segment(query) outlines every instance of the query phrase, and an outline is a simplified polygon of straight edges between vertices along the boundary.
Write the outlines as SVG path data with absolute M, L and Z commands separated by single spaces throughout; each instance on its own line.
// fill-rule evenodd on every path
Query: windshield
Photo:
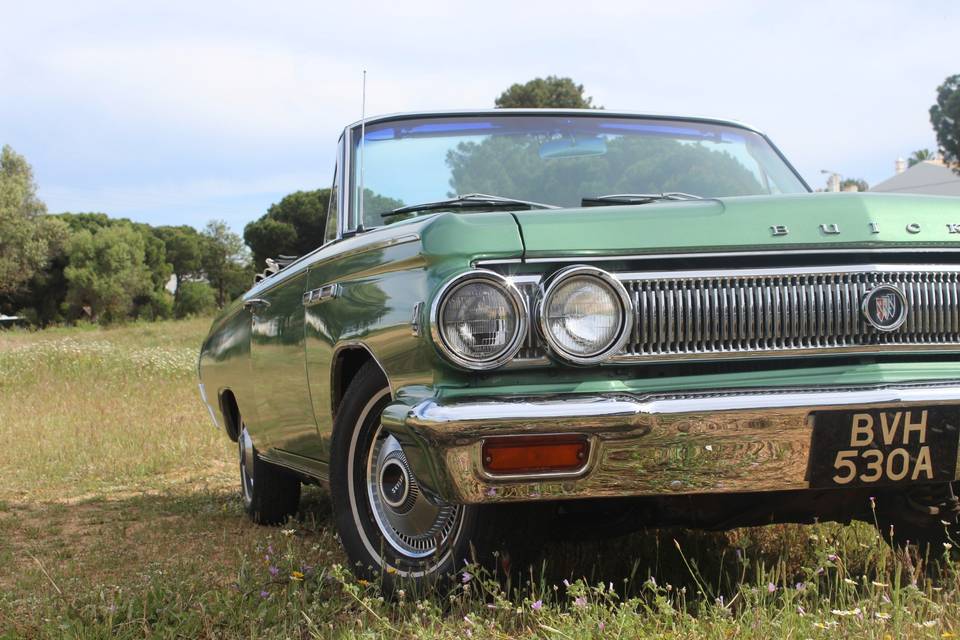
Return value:
M 644 194 L 679 192 L 704 197 L 735 196 L 807 192 L 807 188 L 763 136 L 744 128 L 694 121 L 611 117 L 598 115 L 491 115 L 463 117 L 439 117 L 393 121 L 366 126 L 363 154 L 364 228 L 372 228 L 395 220 L 381 215 L 400 207 L 438 201 L 466 194 L 478 193 L 568 207 L 580 207 L 582 199 L 612 194 Z M 354 204 L 360 189 L 357 165 L 361 152 L 358 131 L 353 152 Z

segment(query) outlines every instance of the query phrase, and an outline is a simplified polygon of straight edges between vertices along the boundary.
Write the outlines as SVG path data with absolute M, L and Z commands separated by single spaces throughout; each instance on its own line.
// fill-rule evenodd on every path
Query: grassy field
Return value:
M 424 594 L 403 591 L 397 600 L 384 601 L 377 585 L 353 579 L 330 529 L 328 503 L 321 489 L 307 488 L 301 517 L 284 528 L 259 528 L 246 523 L 235 488 L 234 445 L 212 427 L 198 399 L 194 376 L 196 348 L 208 324 L 207 320 L 131 325 L 109 330 L 84 328 L 0 334 L 0 638 L 288 638 L 362 637 L 587 638 L 679 637 L 684 638 L 954 637 L 960 630 L 960 566 L 947 562 L 938 572 L 924 572 L 918 559 L 889 551 L 869 526 L 775 526 L 714 534 L 661 530 L 601 542 L 547 545 L 525 585 L 510 589 L 469 568 L 455 585 Z

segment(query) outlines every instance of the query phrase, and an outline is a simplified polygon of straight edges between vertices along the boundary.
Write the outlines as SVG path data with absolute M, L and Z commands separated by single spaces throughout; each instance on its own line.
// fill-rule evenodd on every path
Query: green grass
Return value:
M 953 637 L 960 629 L 960 566 L 948 561 L 938 572 L 924 571 L 920 559 L 888 550 L 869 525 L 774 526 L 711 534 L 676 530 L 651 531 L 599 542 L 545 544 L 522 585 L 507 585 L 469 567 L 469 578 L 419 594 L 408 587 L 397 600 L 384 600 L 378 586 L 353 578 L 331 530 L 329 504 L 322 490 L 307 487 L 301 518 L 284 528 L 255 527 L 245 520 L 235 487 L 234 448 L 225 435 L 213 429 L 198 399 L 194 376 L 196 348 L 208 324 L 206 320 L 133 325 L 109 330 L 90 328 L 0 332 L 0 626 L 0 638 L 324 638 L 328 637 L 621 638 L 648 637 L 712 638 Z

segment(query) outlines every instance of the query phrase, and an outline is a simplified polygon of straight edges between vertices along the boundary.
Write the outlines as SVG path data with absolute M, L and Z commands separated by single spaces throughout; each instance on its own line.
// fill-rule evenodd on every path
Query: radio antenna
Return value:
M 364 224 L 364 164 L 365 156 L 364 152 L 365 148 L 365 111 L 366 89 L 366 78 L 367 72 L 364 68 L 362 72 L 362 93 L 361 116 L 361 136 L 360 147 L 359 170 L 359 192 L 358 215 L 357 232 L 362 231 Z

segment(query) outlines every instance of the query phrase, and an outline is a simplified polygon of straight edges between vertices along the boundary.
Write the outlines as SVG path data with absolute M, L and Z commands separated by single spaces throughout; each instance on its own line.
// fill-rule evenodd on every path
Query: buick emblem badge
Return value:
M 886 332 L 896 330 L 905 322 L 908 311 L 908 305 L 904 294 L 897 288 L 887 285 L 880 285 L 866 293 L 862 305 L 862 312 L 868 323 L 878 330 Z

